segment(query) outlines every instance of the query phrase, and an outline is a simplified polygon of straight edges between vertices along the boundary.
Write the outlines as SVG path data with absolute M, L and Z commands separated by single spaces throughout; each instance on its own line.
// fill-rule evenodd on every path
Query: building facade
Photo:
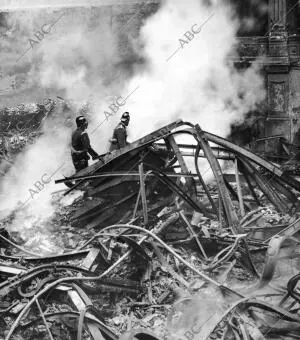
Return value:
M 254 62 L 261 63 L 261 71 L 264 77 L 267 95 L 266 101 L 258 108 L 257 112 L 248 113 L 256 118 L 250 122 L 252 130 L 252 140 L 251 147 L 260 153 L 275 154 L 283 152 L 280 136 L 284 138 L 288 143 L 296 142 L 295 137 L 300 127 L 300 6 L 297 0 L 223 0 L 229 2 L 235 7 L 241 23 L 238 35 L 239 44 L 238 55 L 230 57 L 236 67 L 244 69 Z M 120 65 L 116 65 L 116 69 L 126 70 L 129 78 L 135 63 L 144 62 L 136 54 L 132 46 L 131 40 L 138 37 L 140 28 L 146 17 L 157 11 L 160 5 L 161 0 L 136 0 L 120 1 L 116 0 L 114 4 L 85 8 L 72 8 L 66 9 L 66 20 L 89 22 L 89 26 L 97 25 L 100 19 L 116 37 L 120 59 Z M 31 98 L 35 94 L 34 100 L 39 101 L 42 97 L 53 97 L 53 89 L 41 91 L 40 87 L 32 89 L 26 82 L 27 76 L 33 62 L 34 51 L 30 51 L 22 61 L 22 68 L 20 72 L 20 64 L 7 65 L 3 70 L 14 70 L 0 75 L 0 98 L 3 105 L 10 105 L 12 100 L 22 103 L 24 98 Z M 69 25 L 63 26 L 64 22 L 55 30 L 62 37 Z M 5 17 L 8 13 L 2 15 L 0 22 L 5 28 Z M 254 18 L 254 25 L 247 25 L 248 18 Z M 13 55 L 7 61 L 13 60 L 17 57 Z M 48 15 L 45 11 L 45 22 Z M 118 78 L 118 72 L 115 73 Z
M 264 13 L 260 13 L 259 24 L 251 30 L 247 31 L 241 27 L 239 39 L 239 57 L 234 60 L 236 66 L 245 67 L 254 62 L 258 62 L 262 63 L 262 73 L 264 74 L 267 93 L 266 105 L 262 105 L 258 113 L 254 128 L 259 132 L 256 136 L 257 142 L 252 144 L 253 148 L 257 151 L 271 155 L 283 153 L 285 148 L 282 143 L 281 135 L 288 143 L 300 143 L 297 139 L 297 132 L 300 127 L 300 3 L 296 0 L 270 0 L 266 1 L 260 1 L 260 7 L 264 3 L 267 9 Z M 254 13 L 258 6 L 257 2 L 253 0 L 243 2 L 238 8 L 239 14 L 241 18 L 246 17 Z
M 271 157 L 281 154 L 285 154 L 285 150 L 289 143 L 295 143 L 300 145 L 300 136 L 296 135 L 300 127 L 300 4 L 298 0 L 226 0 L 235 8 L 241 23 L 240 28 L 237 34 L 239 42 L 238 57 L 231 57 L 237 68 L 245 68 L 250 66 L 253 62 L 260 63 L 262 74 L 265 80 L 266 94 L 266 99 L 254 113 L 248 113 L 256 118 L 250 119 L 252 130 L 252 141 L 251 146 L 253 150 Z M 121 44 L 120 48 L 123 62 L 131 64 L 134 54 L 128 47 L 128 37 L 137 36 L 139 29 L 144 19 L 158 9 L 160 0 L 150 2 L 142 2 L 113 7 L 112 12 L 112 29 L 120 33 L 128 20 L 132 20 L 128 28 L 120 40 Z M 246 25 L 252 17 L 252 25 Z

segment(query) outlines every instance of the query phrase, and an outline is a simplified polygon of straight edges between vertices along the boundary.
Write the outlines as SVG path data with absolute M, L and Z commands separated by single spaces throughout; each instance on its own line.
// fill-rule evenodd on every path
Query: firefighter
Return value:
M 86 130 L 88 126 L 88 122 L 84 116 L 77 116 L 76 121 L 77 129 L 72 133 L 71 144 L 71 155 L 74 166 L 77 172 L 87 167 L 88 165 L 88 160 L 90 159 L 89 154 L 93 160 L 99 158 L 98 152 L 94 151 L 90 144 L 89 136 L 85 130 Z
M 124 112 L 122 115 L 120 123 L 118 124 L 114 130 L 112 138 L 110 139 L 110 143 L 111 143 L 109 151 L 120 149 L 124 147 L 129 144 L 127 141 L 127 126 L 129 125 L 130 117 L 129 112 Z

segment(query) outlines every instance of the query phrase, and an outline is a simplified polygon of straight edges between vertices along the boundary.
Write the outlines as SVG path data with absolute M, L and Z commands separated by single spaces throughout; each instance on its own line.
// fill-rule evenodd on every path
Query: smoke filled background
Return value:
M 210 7 L 196 0 L 190 0 L 184 3 L 178 0 L 165 2 L 159 12 L 147 21 L 141 30 L 141 38 L 143 42 L 143 48 L 141 52 L 147 59 L 147 66 L 129 82 L 129 88 L 140 85 L 138 92 L 132 99 L 131 111 L 136 122 L 141 115 L 148 124 L 136 124 L 133 134 L 135 138 L 150 131 L 156 127 L 179 118 L 199 124 L 205 129 L 225 137 L 230 131 L 230 124 L 235 121 L 242 120 L 247 112 L 254 109 L 265 97 L 263 79 L 260 75 L 257 63 L 244 71 L 236 71 L 228 61 L 228 56 L 233 54 L 237 43 L 235 35 L 239 26 L 238 20 L 235 16 L 233 8 L 214 0 Z M 199 26 L 208 19 L 199 32 L 190 42 L 184 34 L 195 24 Z M 180 46 L 179 39 L 187 41 L 179 51 L 168 61 L 173 52 Z
M 51 98 L 62 97 L 71 103 L 68 109 L 63 105 L 56 105 L 54 117 L 47 120 L 43 127 L 43 135 L 17 157 L 14 166 L 0 182 L 1 197 L 0 212 L 5 217 L 21 205 L 20 212 L 15 212 L 10 230 L 19 231 L 24 239 L 29 241 L 33 228 L 40 228 L 42 240 L 51 234 L 45 221 L 51 217 L 54 212 L 51 192 L 65 188 L 54 184 L 54 179 L 74 173 L 69 150 L 70 137 L 75 118 L 80 113 L 83 106 L 89 102 L 89 132 L 92 145 L 100 154 L 106 152 L 113 129 L 124 111 L 130 111 L 129 141 L 132 141 L 162 126 L 180 118 L 200 125 L 204 129 L 224 137 L 229 134 L 231 124 L 243 120 L 246 114 L 257 107 L 265 97 L 263 80 L 258 63 L 244 70 L 236 70 L 228 60 L 229 55 L 234 56 L 237 42 L 236 36 L 240 23 L 234 6 L 227 2 L 196 0 L 168 0 L 158 4 L 149 4 L 151 11 L 146 18 L 137 13 L 138 5 L 130 5 L 131 13 L 124 14 L 125 5 L 66 8 L 43 8 L 11 10 L 2 14 L 1 21 L 2 78 L 4 87 L 10 78 L 22 84 L 18 90 L 0 97 L 2 106 L 42 101 L 46 97 Z M 104 112 L 111 112 L 109 105 L 118 97 L 126 98 L 130 95 L 118 112 L 106 119 Z M 59 18 L 49 33 L 39 40 L 33 35 L 44 25 L 45 30 Z M 43 178 L 50 179 L 40 192 L 33 193 L 34 185 Z M 186 33 L 195 25 L 200 32 L 193 37 Z M 32 49 L 19 59 L 31 45 Z

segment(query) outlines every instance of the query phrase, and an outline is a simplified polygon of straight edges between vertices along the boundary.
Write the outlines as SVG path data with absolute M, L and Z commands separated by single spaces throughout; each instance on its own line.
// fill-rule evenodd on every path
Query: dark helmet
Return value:
M 85 117 L 81 115 L 82 116 L 78 116 L 76 119 L 76 123 L 77 127 L 80 127 L 88 123 L 86 118 Z
M 130 120 L 130 116 L 129 112 L 124 112 L 121 117 L 121 121 L 123 122 L 128 121 Z

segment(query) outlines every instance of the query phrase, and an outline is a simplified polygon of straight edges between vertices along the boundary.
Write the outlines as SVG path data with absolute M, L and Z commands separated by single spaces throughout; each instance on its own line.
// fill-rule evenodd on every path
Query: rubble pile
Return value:
M 41 104 L 31 103 L 33 104 L 24 104 L 13 107 L 5 107 L 0 110 L 0 122 L 1 120 L 0 129 L 0 176 L 3 176 L 12 165 L 17 154 L 23 150 L 27 146 L 31 144 L 42 134 L 41 127 L 46 118 L 51 114 L 55 105 L 55 101 L 48 99 Z
M 43 256 L 26 249 L 9 234 L 3 221 L 0 237 L 0 339 L 113 339 L 117 340 L 156 339 L 298 339 L 300 335 L 299 294 L 297 285 L 299 280 L 299 255 L 297 250 L 300 221 L 298 214 L 300 182 L 277 166 L 227 140 L 204 131 L 198 125 L 177 121 L 138 140 L 122 149 L 106 154 L 98 162 L 68 178 L 56 179 L 57 184 L 63 182 L 68 186 L 63 199 L 78 191 L 84 192 L 75 203 L 64 209 L 65 218 L 62 233 L 77 231 L 77 241 L 70 244 L 64 253 Z M 207 184 L 202 175 L 204 170 L 198 165 L 201 158 L 206 159 L 215 178 Z M 225 174 L 217 159 L 222 159 L 232 165 L 233 174 Z M 174 137 L 187 134 L 195 139 L 191 144 L 178 143 Z M 193 170 L 187 166 L 187 156 L 194 160 Z M 64 216 L 56 215 L 57 221 Z

